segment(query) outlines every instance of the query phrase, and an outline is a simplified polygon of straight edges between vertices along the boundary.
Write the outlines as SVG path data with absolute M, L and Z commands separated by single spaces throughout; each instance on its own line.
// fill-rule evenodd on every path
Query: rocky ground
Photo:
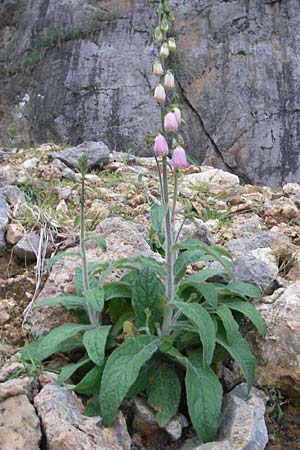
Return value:
M 138 403 L 124 406 L 124 414 L 131 418 L 129 425 L 132 442 L 127 432 L 124 417 L 120 415 L 113 427 L 104 432 L 95 421 L 82 417 L 82 399 L 50 383 L 52 375 L 40 374 L 51 367 L 26 369 L 31 378 L 16 378 L 24 369 L 19 360 L 18 351 L 25 341 L 45 332 L 67 318 L 59 308 L 34 310 L 30 307 L 41 299 L 62 292 L 71 292 L 73 271 L 78 263 L 70 258 L 59 261 L 48 275 L 45 264 L 51 254 L 78 245 L 78 224 L 76 218 L 79 211 L 78 177 L 74 168 L 79 149 L 74 152 L 66 151 L 55 145 L 47 144 L 31 149 L 10 149 L 0 151 L 1 164 L 0 177 L 0 366 L 0 393 L 1 411 L 5 411 L 5 430 L 12 430 L 11 416 L 17 408 L 29 424 L 24 437 L 13 433 L 14 439 L 3 450 L 22 448 L 31 449 L 60 449 L 64 438 L 73 450 L 76 439 L 87 439 L 85 449 L 158 449 L 142 429 L 154 427 L 151 411 Z M 300 337 L 300 229 L 300 184 L 288 184 L 276 190 L 263 186 L 241 185 L 237 176 L 209 167 L 191 166 L 181 175 L 178 207 L 185 210 L 187 219 L 183 227 L 183 238 L 191 237 L 225 246 L 233 255 L 236 274 L 239 279 L 256 284 L 264 291 L 263 301 L 256 305 L 265 318 L 268 330 L 266 338 L 262 340 L 250 330 L 248 335 L 258 360 L 257 385 L 268 396 L 266 420 L 269 433 L 268 450 L 300 450 L 300 366 L 299 359 Z M 88 260 L 109 259 L 137 254 L 152 254 L 148 239 L 149 203 L 158 196 L 158 183 L 154 159 L 136 157 L 130 154 L 112 153 L 103 145 L 86 144 L 84 149 L 88 150 L 90 169 L 87 179 L 87 229 L 97 231 L 107 239 L 108 251 L 105 256 L 92 243 L 88 248 Z M 232 435 L 222 436 L 222 444 L 208 448 L 194 443 L 190 428 L 185 426 L 184 418 L 176 418 L 176 441 L 172 442 L 174 431 L 164 431 L 160 448 L 194 450 L 202 448 L 241 450 L 246 447 L 231 441 L 237 423 L 227 426 Z M 253 417 L 265 409 L 261 390 L 254 393 L 252 399 L 245 400 L 241 392 L 229 394 L 228 403 L 252 412 L 246 421 L 249 425 L 246 433 L 258 427 Z M 241 380 L 236 368 L 229 362 L 223 367 L 221 376 L 226 390 L 231 391 Z M 53 432 L 61 403 L 68 401 L 71 408 L 61 429 L 62 441 L 57 442 Z M 66 428 L 72 428 L 75 442 L 63 435 Z M 47 404 L 50 399 L 56 405 L 52 415 L 48 415 Z M 201 270 L 201 264 L 194 264 L 189 271 Z M 4 428 L 0 422 L 0 438 L 5 439 Z M 100 439 L 104 447 L 96 446 Z M 32 407 L 32 403 L 38 412 L 38 417 Z M 243 430 L 244 423 L 237 427 Z

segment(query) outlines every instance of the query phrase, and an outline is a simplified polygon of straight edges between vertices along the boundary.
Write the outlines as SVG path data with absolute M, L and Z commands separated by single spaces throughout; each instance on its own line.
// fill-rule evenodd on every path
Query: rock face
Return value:
M 74 450 L 75 448 L 79 450 L 130 450 L 131 446 L 131 440 L 128 434 L 124 417 L 119 413 L 111 428 L 101 428 L 101 417 L 96 417 L 90 418 L 83 416 L 83 406 L 81 400 L 72 392 L 65 388 L 48 383 L 34 399 L 34 404 L 36 408 L 42 424 L 46 438 L 48 450 Z
M 136 153 L 146 153 L 144 133 L 157 130 L 159 126 L 158 108 L 152 98 L 150 91 L 155 82 L 151 72 L 151 66 L 156 54 L 152 33 L 156 18 L 154 13 L 156 6 L 147 0 L 125 1 L 63 0 L 3 0 L 0 5 L 1 73 L 1 124 L 5 131 L 14 124 L 16 130 L 13 139 L 70 141 L 75 144 L 88 140 L 102 141 L 111 148 L 125 151 L 131 148 Z M 184 104 L 188 124 L 186 137 L 191 153 L 201 161 L 231 170 L 246 180 L 276 186 L 283 182 L 292 182 L 299 179 L 300 171 L 299 157 L 300 125 L 299 107 L 300 97 L 298 86 L 300 71 L 297 58 L 300 52 L 300 14 L 298 0 L 232 0 L 228 1 L 220 0 L 170 0 L 175 12 L 178 53 L 171 63 Z
M 257 377 L 260 385 L 269 384 L 289 394 L 289 395 L 298 397 L 300 393 L 300 360 L 299 356 L 300 342 L 300 314 L 299 310 L 300 296 L 300 282 L 291 283 L 286 289 L 280 289 L 275 291 L 273 295 L 264 299 L 264 303 L 257 305 L 257 309 L 261 312 L 265 320 L 267 328 L 267 334 L 265 338 L 257 338 L 256 344 L 254 350 L 258 360 Z

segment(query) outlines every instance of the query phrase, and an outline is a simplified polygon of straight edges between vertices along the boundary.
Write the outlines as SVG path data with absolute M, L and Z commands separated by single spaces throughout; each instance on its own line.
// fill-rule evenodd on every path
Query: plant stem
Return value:
M 85 194 L 85 176 L 82 172 L 81 190 L 80 211 L 80 250 L 82 266 L 82 273 L 83 289 L 85 294 L 89 290 L 90 286 L 89 287 L 88 267 L 86 254 L 85 241 L 85 218 L 84 214 Z M 86 301 L 86 306 L 89 318 L 92 325 L 98 325 L 95 315 L 95 312 L 87 300 Z
M 175 169 L 175 173 L 174 188 L 173 198 L 172 215 L 172 221 L 173 229 L 175 229 L 175 221 L 176 207 L 178 192 L 178 171 L 179 170 Z
M 168 207 L 166 214 L 165 220 L 166 240 L 166 255 L 167 273 L 166 296 L 167 301 L 166 302 L 164 310 L 164 317 L 162 329 L 162 334 L 164 335 L 168 334 L 172 322 L 173 310 L 174 306 L 172 305 L 174 294 L 174 282 L 173 267 L 174 265 L 172 245 L 173 247 L 173 232 L 172 227 L 170 210 L 169 203 L 169 199 L 167 166 L 166 156 L 163 159 L 163 178 L 164 200 L 164 204 Z

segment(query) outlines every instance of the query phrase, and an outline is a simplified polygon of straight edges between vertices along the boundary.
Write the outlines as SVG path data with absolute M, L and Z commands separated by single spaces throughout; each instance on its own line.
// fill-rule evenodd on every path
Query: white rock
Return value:
M 24 161 L 23 164 L 24 169 L 29 170 L 31 170 L 35 168 L 39 162 L 39 159 L 37 158 L 32 158 Z

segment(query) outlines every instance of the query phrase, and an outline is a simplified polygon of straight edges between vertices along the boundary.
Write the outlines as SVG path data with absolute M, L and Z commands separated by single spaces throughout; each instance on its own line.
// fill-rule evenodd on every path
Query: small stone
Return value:
M 58 204 L 56 207 L 56 211 L 60 212 L 65 213 L 68 211 L 68 207 L 64 199 L 62 199 Z
M 34 232 L 30 232 L 25 234 L 16 244 L 13 249 L 13 253 L 21 260 L 25 262 L 35 262 L 37 257 L 39 246 L 40 241 L 40 237 L 38 233 Z
M 63 170 L 62 175 L 62 177 L 68 179 L 75 179 L 77 178 L 77 174 L 71 169 L 67 167 Z
M 100 181 L 99 175 L 98 177 L 96 174 L 86 174 L 85 179 L 87 181 L 93 182 L 97 182 Z
M 25 194 L 16 186 L 12 185 L 8 185 L 0 189 L 0 194 L 2 194 L 11 205 L 16 206 L 17 204 L 22 205 L 27 202 L 26 201 Z
M 2 367 L 0 371 L 0 382 L 4 382 L 11 376 L 16 373 L 20 374 L 24 369 L 24 365 L 21 363 L 16 363 L 18 362 L 10 363 L 10 362 L 2 366 Z
M 187 428 L 189 424 L 188 421 L 184 415 L 179 413 L 166 424 L 164 428 L 167 432 L 171 439 L 171 440 L 175 441 L 180 439 L 182 435 L 183 428 Z
M 6 242 L 11 245 L 15 245 L 22 237 L 24 232 L 24 229 L 22 225 L 18 223 L 12 223 L 8 225 L 6 233 Z
M 32 170 L 36 167 L 39 162 L 39 159 L 37 158 L 32 158 L 24 161 L 23 164 L 24 169 L 31 171 Z
M 5 239 L 5 234 L 9 223 L 8 214 L 10 210 L 9 206 L 4 198 L 5 197 L 0 196 L 0 252 L 4 250 L 6 246 Z
M 68 200 L 71 195 L 72 191 L 72 189 L 68 186 L 60 186 L 56 188 L 58 194 L 59 200 Z
M 51 154 L 52 158 L 57 158 L 62 161 L 71 168 L 76 168 L 78 164 L 79 160 L 82 155 L 87 155 L 87 160 L 88 168 L 98 167 L 102 167 L 110 162 L 110 155 L 108 147 L 102 142 L 98 142 L 88 141 L 89 142 L 84 142 L 76 147 L 67 148 L 59 152 L 55 152 Z
M 283 197 L 279 197 L 281 198 L 275 200 L 268 205 L 264 211 L 265 219 L 268 223 L 273 224 L 278 223 L 282 221 L 287 222 L 295 218 L 299 217 L 299 210 L 293 201 L 289 198 Z

